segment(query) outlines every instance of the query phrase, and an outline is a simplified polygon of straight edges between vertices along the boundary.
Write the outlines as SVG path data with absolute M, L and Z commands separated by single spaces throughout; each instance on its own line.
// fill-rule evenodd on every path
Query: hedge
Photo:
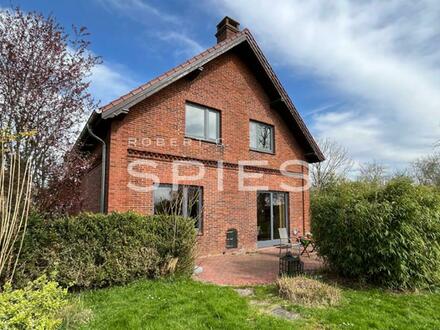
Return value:
M 56 274 L 53 279 L 62 285 L 76 289 L 95 288 L 127 283 L 138 278 L 155 278 L 170 275 L 191 275 L 194 265 L 194 249 L 196 241 L 196 233 L 193 220 L 175 216 L 143 216 L 133 213 L 112 213 L 108 215 L 84 213 L 77 216 L 54 219 L 47 219 L 35 213 L 31 217 L 14 282 L 19 286 L 44 274 Z
M 355 278 L 390 288 L 399 289 L 427 288 L 440 285 L 440 193 L 428 187 L 413 185 L 410 181 L 403 179 L 396 179 L 383 186 L 364 183 L 342 183 L 330 189 L 312 195 L 311 203 L 312 215 L 312 229 L 319 253 L 325 258 L 331 268 L 344 276 Z

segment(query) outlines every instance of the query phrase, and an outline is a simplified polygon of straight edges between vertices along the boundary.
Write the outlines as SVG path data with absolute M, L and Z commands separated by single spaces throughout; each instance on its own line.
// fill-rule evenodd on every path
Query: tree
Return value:
M 65 154 L 62 162 L 52 167 L 49 175 L 49 179 L 46 187 L 40 189 L 38 196 L 38 210 L 52 216 L 68 214 L 76 214 L 81 210 L 85 197 L 81 188 L 82 179 L 87 172 L 91 169 L 93 164 L 96 163 L 96 157 L 79 152 L 74 149 Z
M 336 142 L 328 139 L 318 140 L 318 143 L 326 159 L 325 161 L 313 164 L 310 169 L 310 175 L 312 183 L 312 187 L 319 189 L 324 188 L 340 180 L 346 176 L 353 166 L 353 162 L 349 156 L 347 150 Z
M 32 158 L 35 168 L 34 181 L 38 189 L 46 185 L 53 167 L 59 163 L 64 153 L 71 148 L 73 140 L 77 134 L 85 115 L 95 109 L 97 105 L 88 91 L 89 83 L 88 78 L 94 65 L 100 63 L 100 58 L 95 56 L 88 50 L 89 42 L 85 39 L 88 34 L 85 28 L 73 29 L 73 39 L 68 35 L 52 16 L 46 18 L 37 12 L 25 13 L 17 8 L 13 10 L 1 11 L 0 19 L 0 128 L 8 131 L 13 135 L 31 131 L 35 132 L 32 138 L 15 140 L 10 146 L 24 160 Z
M 373 161 L 373 162 L 361 164 L 360 169 L 360 173 L 357 180 L 361 181 L 380 184 L 385 184 L 387 180 L 387 171 L 386 167 L 382 164 L 375 161 Z
M 430 185 L 440 187 L 440 152 L 437 151 L 430 155 L 425 156 L 418 159 L 411 164 L 411 173 L 415 180 L 420 184 L 426 185 Z

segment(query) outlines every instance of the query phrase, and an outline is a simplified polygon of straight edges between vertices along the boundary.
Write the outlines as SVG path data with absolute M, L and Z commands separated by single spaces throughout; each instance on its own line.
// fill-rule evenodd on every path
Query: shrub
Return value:
M 302 276 L 296 277 L 282 277 L 278 279 L 276 283 L 280 297 L 288 300 L 294 303 L 311 307 L 315 307 L 334 306 L 338 304 L 341 298 L 341 293 L 339 289 L 316 280 Z
M 364 183 L 344 183 L 312 196 L 312 227 L 318 250 L 332 268 L 342 275 L 397 289 L 425 288 L 440 285 L 440 195 L 431 188 L 413 185 L 410 181 L 403 179 L 396 179 L 383 186 Z
M 57 275 L 56 279 L 61 285 L 75 288 L 94 288 L 127 283 L 135 279 L 144 277 L 153 278 L 171 274 L 188 275 L 192 274 L 194 263 L 194 249 L 196 236 L 193 222 L 185 218 L 173 216 L 143 216 L 130 213 L 113 213 L 108 215 L 83 213 L 77 216 L 50 220 L 35 214 L 30 222 L 16 275 L 18 285 L 41 274 L 56 271 Z
M 0 295 L 0 329 L 46 329 L 44 330 L 56 329 L 62 324 L 61 311 L 67 304 L 67 290 L 60 288 L 56 282 L 48 281 L 44 275 L 36 280 L 27 284 L 23 289 L 13 290 L 10 284 L 6 284 L 3 291 Z

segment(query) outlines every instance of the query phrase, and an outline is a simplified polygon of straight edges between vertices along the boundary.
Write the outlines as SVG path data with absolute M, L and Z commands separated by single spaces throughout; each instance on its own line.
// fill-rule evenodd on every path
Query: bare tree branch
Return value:
M 361 181 L 380 184 L 385 184 L 388 178 L 387 174 L 387 170 L 385 166 L 377 161 L 373 161 L 373 162 L 361 164 L 360 167 L 360 173 L 357 180 Z
M 440 187 L 440 152 L 434 152 L 433 154 L 422 157 L 418 159 L 411 164 L 411 174 L 418 184 L 429 185 Z
M 326 158 L 326 160 L 322 162 L 313 164 L 310 168 L 310 175 L 313 188 L 320 189 L 326 187 L 338 180 L 345 178 L 348 173 L 353 167 L 353 160 L 350 158 L 346 149 L 334 141 L 327 139 L 317 140 L 322 151 Z

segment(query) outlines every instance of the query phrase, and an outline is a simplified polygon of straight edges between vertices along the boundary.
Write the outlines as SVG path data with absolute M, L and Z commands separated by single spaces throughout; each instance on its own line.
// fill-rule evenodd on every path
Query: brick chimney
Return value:
M 217 26 L 217 31 L 215 35 L 217 39 L 217 43 L 219 43 L 229 38 L 240 31 L 239 28 L 240 23 L 227 16 L 220 21 L 220 22 Z

